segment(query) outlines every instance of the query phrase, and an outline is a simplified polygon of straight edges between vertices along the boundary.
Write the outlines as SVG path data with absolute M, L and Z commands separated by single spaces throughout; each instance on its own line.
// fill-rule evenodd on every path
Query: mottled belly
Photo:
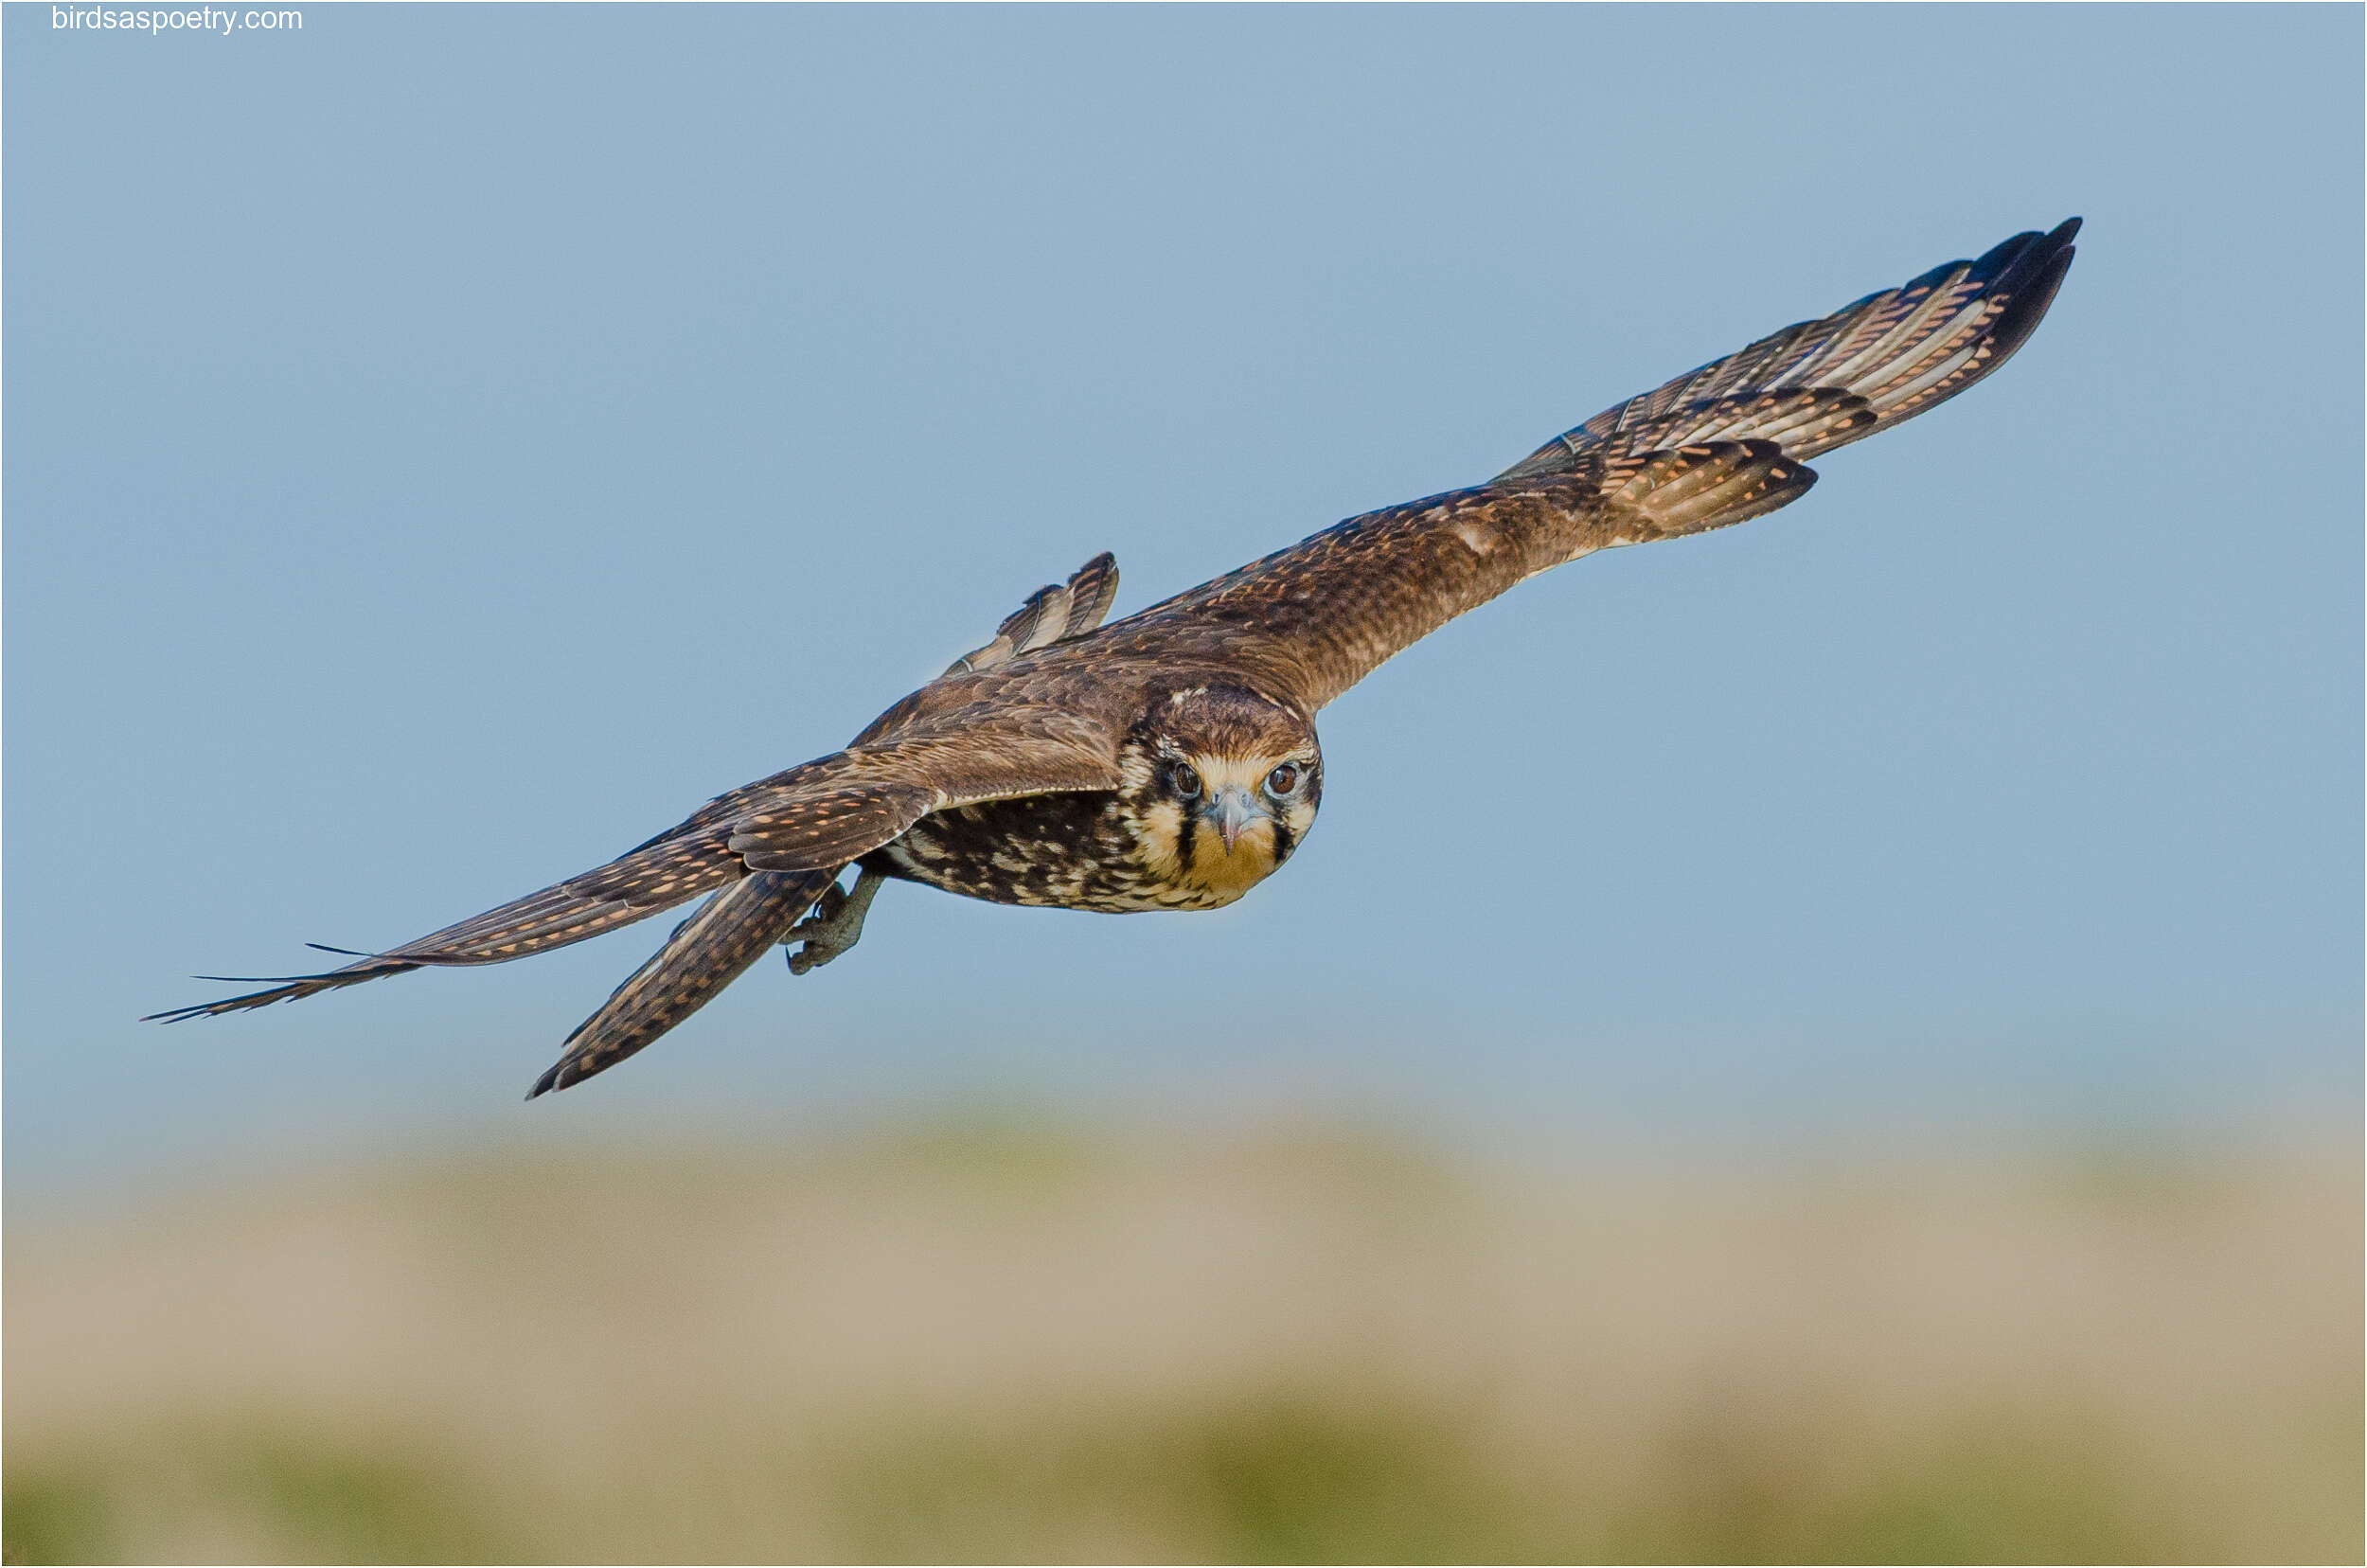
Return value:
M 970 898 L 1003 903 L 1118 913 L 1218 908 L 1233 899 L 1156 878 L 1146 865 L 1116 793 L 1070 793 L 1024 797 L 958 808 L 928 816 L 899 838 L 863 859 L 864 867 Z

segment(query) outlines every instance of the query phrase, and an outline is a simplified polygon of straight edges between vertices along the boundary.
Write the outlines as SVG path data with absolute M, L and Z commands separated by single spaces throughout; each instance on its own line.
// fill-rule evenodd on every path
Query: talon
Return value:
M 812 914 L 793 926 L 781 939 L 784 949 L 802 942 L 802 947 L 785 953 L 792 974 L 804 975 L 849 951 L 859 941 L 867 911 L 884 878 L 863 870 L 850 892 L 832 883 L 817 900 Z
M 851 944 L 840 945 L 818 936 L 808 938 L 801 949 L 787 953 L 787 962 L 792 973 L 802 975 L 828 963 L 846 951 Z M 792 929 L 792 938 L 798 933 Z

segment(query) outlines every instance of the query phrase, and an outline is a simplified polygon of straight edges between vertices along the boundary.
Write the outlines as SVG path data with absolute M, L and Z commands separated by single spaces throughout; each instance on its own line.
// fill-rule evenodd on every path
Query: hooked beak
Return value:
M 1262 814 L 1246 788 L 1233 787 L 1222 791 L 1211 804 L 1208 814 L 1214 818 L 1223 844 L 1229 854 L 1241 833 Z

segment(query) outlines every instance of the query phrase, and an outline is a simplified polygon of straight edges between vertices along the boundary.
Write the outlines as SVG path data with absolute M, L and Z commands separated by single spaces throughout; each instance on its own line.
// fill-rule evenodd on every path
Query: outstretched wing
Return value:
M 720 796 L 680 825 L 612 863 L 423 937 L 325 973 L 278 979 L 263 989 L 151 1016 L 165 1023 L 263 1007 L 425 967 L 500 963 L 568 945 L 660 913 L 702 893 L 731 888 L 754 875 L 820 874 L 815 895 L 845 864 L 899 836 L 930 811 L 978 801 L 1034 793 L 1115 788 L 1115 745 L 1094 726 L 1073 717 L 1015 707 L 962 710 L 939 719 L 928 731 L 873 746 L 857 746 Z M 713 982 L 716 989 L 739 971 L 736 968 Z
M 1804 460 L 1931 407 L 1994 371 L 2036 329 L 2072 260 L 2075 218 L 2048 234 L 2020 234 L 1976 260 L 1953 262 L 1821 320 L 1793 327 L 1595 417 L 1485 485 L 1360 516 L 1105 630 L 1094 646 L 1118 655 L 1168 660 L 1199 655 L 1226 664 L 1312 712 L 1420 637 L 1537 573 L 1603 547 L 1697 533 L 1765 514 L 1802 495 L 1817 479 Z

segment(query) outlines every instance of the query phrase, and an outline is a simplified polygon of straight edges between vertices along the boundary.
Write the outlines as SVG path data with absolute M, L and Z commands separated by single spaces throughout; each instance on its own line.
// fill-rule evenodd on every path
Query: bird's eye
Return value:
M 1188 764 L 1179 764 L 1173 771 L 1172 779 L 1175 792 L 1184 799 L 1196 798 L 1201 793 L 1202 782 L 1198 771 Z
M 1269 792 L 1277 796 L 1288 796 L 1297 786 L 1300 779 L 1300 769 L 1294 764 L 1286 763 L 1275 768 L 1269 775 L 1265 782 Z

